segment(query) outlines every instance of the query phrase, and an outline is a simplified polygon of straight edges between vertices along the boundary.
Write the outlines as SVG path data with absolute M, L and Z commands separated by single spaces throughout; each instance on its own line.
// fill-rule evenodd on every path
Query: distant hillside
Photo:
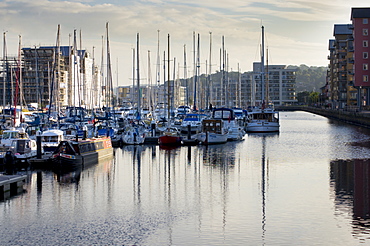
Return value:
M 313 66 L 309 67 L 303 64 L 298 67 L 299 66 L 289 66 L 289 68 L 297 68 L 296 79 L 296 90 L 297 92 L 306 91 L 312 92 L 313 91 L 319 92 L 321 87 L 325 85 L 326 81 L 327 67 L 315 67 Z

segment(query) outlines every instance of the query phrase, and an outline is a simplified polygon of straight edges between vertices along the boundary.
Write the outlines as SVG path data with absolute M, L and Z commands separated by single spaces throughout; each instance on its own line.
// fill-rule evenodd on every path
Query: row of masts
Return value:
M 106 52 L 102 49 L 102 60 L 101 69 L 102 85 L 100 85 L 101 91 L 97 90 L 99 87 L 95 78 L 89 91 L 82 83 L 83 79 L 81 76 L 82 50 L 78 51 L 76 30 L 74 30 L 74 38 L 71 52 L 74 56 L 70 62 L 73 72 L 73 101 L 69 101 L 69 105 L 81 106 L 89 92 L 93 106 L 113 108 L 117 102 L 114 99 L 113 87 L 113 83 L 110 52 L 110 46 L 108 33 L 108 23 L 106 23 Z M 213 97 L 211 88 L 212 80 L 212 34 L 210 31 L 209 56 L 209 61 L 206 61 L 206 84 L 201 86 L 199 82 L 200 72 L 200 34 L 193 33 L 193 49 L 194 53 L 193 58 L 193 96 L 189 96 L 189 81 L 187 72 L 186 45 L 184 45 L 184 76 L 186 92 L 186 105 L 193 105 L 193 109 L 197 109 L 201 105 L 202 107 L 212 105 Z M 49 105 L 49 110 L 54 104 L 57 111 L 60 107 L 60 74 L 60 24 L 58 26 L 55 58 L 52 65 Z M 222 73 L 219 106 L 227 106 L 229 100 L 228 77 L 227 72 L 228 70 L 229 58 L 225 48 L 225 43 L 224 36 L 222 36 L 222 47 L 220 50 L 220 72 Z M 136 87 L 137 95 L 132 95 L 132 102 L 136 97 L 137 108 L 141 108 L 140 82 L 139 39 L 139 33 L 137 33 L 136 55 L 134 48 L 133 63 L 133 88 Z M 23 98 L 21 63 L 21 37 L 19 37 L 18 64 L 18 69 L 15 83 L 15 87 L 19 92 L 15 91 L 14 105 L 22 105 L 19 98 Z M 172 103 L 170 94 L 171 90 L 170 67 L 170 36 L 168 33 L 168 43 L 167 60 L 164 52 L 164 63 L 167 61 L 167 79 L 164 65 L 164 81 L 167 83 L 167 104 L 169 108 Z M 156 75 L 156 79 L 157 87 L 160 83 L 159 29 L 158 32 L 157 60 Z M 238 105 L 241 105 L 241 94 L 240 83 L 241 77 L 239 64 L 238 63 L 239 80 L 237 92 L 237 97 Z M 4 63 L 3 68 L 6 68 L 6 40 L 4 31 L 3 61 Z M 152 107 L 157 103 L 158 97 L 151 92 L 149 101 Z M 174 68 L 172 93 L 174 93 L 176 69 L 176 58 L 173 58 Z M 4 81 L 3 86 L 3 107 L 6 107 L 5 103 L 6 101 L 5 77 L 3 76 Z M 149 67 L 148 81 L 151 85 L 150 62 L 150 51 L 148 51 L 148 69 Z M 261 69 L 261 73 L 264 74 L 264 64 L 263 62 L 264 52 L 262 49 Z M 103 68 L 104 52 L 107 57 L 106 68 L 105 72 Z M 96 73 L 95 68 L 94 46 L 93 49 L 93 73 Z M 82 36 L 80 31 L 80 47 L 82 47 Z M 262 87 L 263 101 L 264 99 L 264 85 Z M 80 67 L 75 66 L 76 62 L 80 62 Z M 104 100 L 96 100 L 100 97 L 104 97 Z M 102 47 L 104 47 L 104 41 L 102 37 Z M 91 94 L 98 91 L 98 95 Z M 98 104 L 103 101 L 103 106 Z M 262 75 L 262 83 L 264 83 L 263 79 Z

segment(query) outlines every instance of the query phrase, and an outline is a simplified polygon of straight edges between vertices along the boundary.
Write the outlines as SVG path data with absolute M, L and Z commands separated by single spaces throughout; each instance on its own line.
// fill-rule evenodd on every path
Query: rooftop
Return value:
M 370 18 L 370 8 L 368 7 L 364 8 L 352 8 L 351 17 L 351 21 L 354 18 Z

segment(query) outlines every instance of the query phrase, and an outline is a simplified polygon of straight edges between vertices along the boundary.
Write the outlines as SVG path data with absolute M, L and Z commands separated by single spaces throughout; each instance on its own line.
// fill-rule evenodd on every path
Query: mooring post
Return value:
M 39 132 L 38 130 L 36 134 L 36 138 L 37 154 L 37 159 L 41 159 L 42 151 L 42 138 L 40 130 Z

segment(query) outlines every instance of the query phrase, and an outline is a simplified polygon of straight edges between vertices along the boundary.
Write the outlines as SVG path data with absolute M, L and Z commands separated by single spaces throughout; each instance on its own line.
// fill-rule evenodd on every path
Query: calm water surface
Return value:
M 46 171 L 40 172 L 30 172 L 24 193 L 0 203 L 1 238 L 0 245 L 349 245 L 370 244 L 370 148 L 370 132 L 366 129 L 331 121 L 323 117 L 303 112 L 280 112 L 281 132 L 277 134 L 247 134 L 243 142 L 232 142 L 222 145 L 185 147 L 169 150 L 161 149 L 157 146 L 130 146 L 116 149 L 114 158 L 99 163 L 80 172 L 61 174 Z

